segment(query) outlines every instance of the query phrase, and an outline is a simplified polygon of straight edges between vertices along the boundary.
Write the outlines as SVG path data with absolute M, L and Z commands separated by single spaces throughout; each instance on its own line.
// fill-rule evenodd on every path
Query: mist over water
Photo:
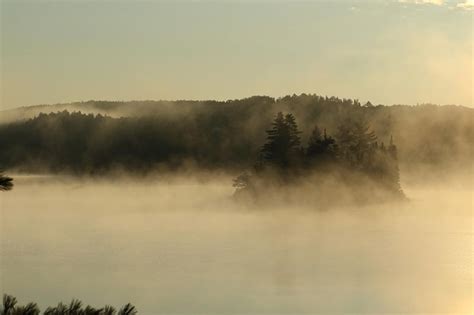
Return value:
M 77 297 L 92 305 L 134 303 L 141 314 L 278 314 L 316 313 L 325 314 L 441 314 L 469 314 L 473 313 L 472 181 L 431 185 L 410 183 L 402 185 L 410 202 L 355 208 L 348 207 L 323 211 L 287 205 L 276 208 L 249 208 L 234 203 L 230 197 L 233 191 L 230 178 L 224 176 L 205 181 L 187 178 L 137 180 L 126 178 L 102 180 L 26 176 L 15 178 L 15 190 L 0 195 L 1 218 L 0 277 L 0 291 L 17 296 L 20 303 L 37 300 L 41 308 Z

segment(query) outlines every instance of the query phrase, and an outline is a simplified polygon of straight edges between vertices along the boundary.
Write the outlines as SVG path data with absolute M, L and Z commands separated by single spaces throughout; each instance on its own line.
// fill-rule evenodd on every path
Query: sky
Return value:
M 311 93 L 370 101 L 374 104 L 415 104 L 428 103 L 473 106 L 473 16 L 474 0 L 405 0 L 259 1 L 81 1 L 77 0 L 45 1 L 0 0 L 1 20 L 1 79 L 0 83 L 1 109 L 32 105 L 94 100 L 143 100 L 210 99 L 225 100 L 260 95 L 278 97 L 290 94 Z

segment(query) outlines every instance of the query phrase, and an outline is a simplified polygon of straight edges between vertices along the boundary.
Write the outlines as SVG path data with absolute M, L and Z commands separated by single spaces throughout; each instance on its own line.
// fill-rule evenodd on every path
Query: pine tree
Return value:
M 299 147 L 301 142 L 300 139 L 299 134 L 301 133 L 298 129 L 296 122 L 296 118 L 290 113 L 285 115 L 285 123 L 287 126 L 289 134 L 289 150 L 297 150 Z
M 368 123 L 362 120 L 355 121 L 349 120 L 338 128 L 337 138 L 340 146 L 342 158 L 352 166 L 360 169 L 368 167 L 367 163 L 371 160 L 371 154 L 373 146 L 377 139 L 375 132 L 371 131 Z
M 272 129 L 266 131 L 267 133 L 267 141 L 263 146 L 261 150 L 263 161 L 277 166 L 281 168 L 288 168 L 298 157 L 300 150 L 300 142 L 299 131 L 294 117 L 291 113 L 284 116 L 280 111 L 276 116 L 272 124 Z
M 278 112 L 272 124 L 272 129 L 266 131 L 267 135 L 267 142 L 263 146 L 261 150 L 263 160 L 269 162 L 276 161 L 282 158 L 283 153 L 285 144 L 289 142 L 289 138 L 288 131 L 286 127 L 285 120 L 282 112 Z

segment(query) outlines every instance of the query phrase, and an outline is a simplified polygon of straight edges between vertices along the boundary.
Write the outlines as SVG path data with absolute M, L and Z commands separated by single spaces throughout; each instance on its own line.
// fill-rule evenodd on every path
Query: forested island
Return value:
M 269 198 L 279 200 L 288 193 L 286 187 L 297 187 L 307 191 L 317 203 L 325 205 L 338 203 L 342 201 L 341 193 L 346 189 L 346 195 L 350 191 L 350 203 L 364 203 L 404 197 L 400 185 L 400 181 L 397 154 L 397 149 L 391 137 L 389 144 L 379 143 L 375 134 L 370 128 L 367 122 L 350 120 L 339 126 L 335 138 L 327 134 L 326 129 L 321 130 L 318 126 L 314 126 L 306 146 L 302 146 L 299 129 L 295 117 L 290 113 L 285 114 L 278 112 L 272 124 L 272 128 L 266 131 L 267 140 L 260 150 L 256 163 L 251 170 L 243 173 L 234 180 L 235 197 L 253 200 L 261 200 L 269 191 L 273 194 Z M 329 180 L 337 181 L 337 187 L 328 184 Z M 340 196 L 336 197 L 334 192 L 338 192 Z

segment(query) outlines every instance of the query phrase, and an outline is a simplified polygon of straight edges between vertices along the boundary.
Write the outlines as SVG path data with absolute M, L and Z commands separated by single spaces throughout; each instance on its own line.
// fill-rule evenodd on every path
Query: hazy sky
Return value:
M 107 100 L 170 99 L 231 99 L 257 95 L 282 96 L 286 94 L 313 93 L 351 98 L 385 104 L 412 104 L 428 102 L 472 106 L 473 40 L 473 0 L 448 0 L 298 1 L 180 1 L 176 2 L 150 1 L 41 1 L 1 0 L 1 107 L 6 108 L 28 105 L 98 99 Z

